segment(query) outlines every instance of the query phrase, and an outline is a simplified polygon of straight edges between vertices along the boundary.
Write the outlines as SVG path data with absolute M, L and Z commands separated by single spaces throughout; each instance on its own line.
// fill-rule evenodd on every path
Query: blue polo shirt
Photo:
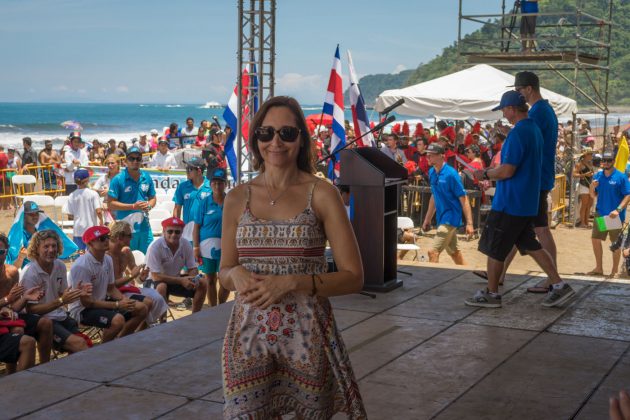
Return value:
M 543 155 L 541 175 L 541 191 L 549 191 L 553 189 L 555 181 L 555 168 L 556 148 L 558 136 L 558 121 L 555 112 L 547 100 L 540 100 L 533 104 L 529 111 L 529 117 L 533 119 L 539 127 L 543 137 L 544 142 L 543 147 Z
M 617 169 L 613 169 L 611 176 L 606 176 L 604 170 L 600 171 L 593 176 L 593 180 L 600 184 L 594 189 L 597 193 L 597 202 L 596 207 L 597 213 L 601 216 L 605 216 L 617 208 L 625 196 L 630 194 L 630 182 L 626 176 Z M 625 220 L 625 208 L 619 215 L 622 222 Z
M 202 200 L 200 200 L 194 215 L 194 222 L 200 225 L 200 242 L 201 242 L 209 238 L 221 238 L 222 226 L 223 205 L 219 205 L 214 201 L 212 192 Z
M 433 166 L 430 168 L 429 173 L 430 184 L 434 200 L 436 211 L 437 225 L 448 225 L 456 227 L 462 226 L 462 208 L 460 198 L 466 195 L 460 176 L 454 168 L 445 163 L 438 173 Z
M 518 122 L 509 133 L 501 149 L 501 164 L 509 164 L 516 167 L 515 172 L 511 178 L 497 181 L 495 195 L 492 202 L 492 210 L 506 213 L 515 216 L 535 216 L 538 212 L 540 191 L 543 139 L 541 131 L 533 119 L 527 118 Z
M 524 13 L 538 13 L 538 3 L 539 2 L 535 1 L 522 0 L 521 3 L 521 12 Z
M 192 220 L 193 220 L 195 210 L 198 205 L 199 201 L 211 194 L 210 182 L 205 176 L 202 185 L 198 188 L 195 187 L 191 180 L 187 180 L 179 184 L 174 195 L 173 200 L 176 205 L 182 206 L 182 219 L 186 224 Z
M 147 201 L 156 195 L 154 184 L 150 176 L 144 171 L 140 170 L 140 176 L 136 182 L 128 173 L 127 169 L 125 168 L 111 180 L 108 195 L 121 203 L 130 204 L 140 201 Z M 141 210 L 116 210 L 116 219 L 120 220 L 133 213 L 141 212 Z

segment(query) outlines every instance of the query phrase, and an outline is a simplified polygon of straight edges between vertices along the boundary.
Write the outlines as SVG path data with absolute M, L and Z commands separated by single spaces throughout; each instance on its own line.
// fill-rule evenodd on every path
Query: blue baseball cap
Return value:
M 135 146 L 131 146 L 133 147 L 128 148 L 126 155 L 127 156 L 131 155 L 132 154 L 137 154 L 142 155 L 142 154 L 141 150 L 137 147 Z
M 226 169 L 219 168 L 215 168 L 212 173 L 211 180 L 215 180 L 216 179 L 221 180 L 225 182 L 227 182 L 227 174 L 225 170 Z
M 88 170 L 86 169 L 79 169 L 75 171 L 74 175 L 74 179 L 77 181 L 81 181 L 89 178 L 90 175 Z
M 200 168 L 201 169 L 205 169 L 206 166 L 206 162 L 202 159 L 196 156 L 193 157 L 187 161 L 185 161 L 185 164 L 190 167 Z
M 24 213 L 28 214 L 35 213 L 44 212 L 40 208 L 35 202 L 31 201 L 25 201 L 23 205 Z
M 511 90 L 504 93 L 501 98 L 500 104 L 496 107 L 491 110 L 493 111 L 497 111 L 502 109 L 508 106 L 521 106 L 526 104 L 526 101 L 523 95 L 518 92 L 514 90 Z

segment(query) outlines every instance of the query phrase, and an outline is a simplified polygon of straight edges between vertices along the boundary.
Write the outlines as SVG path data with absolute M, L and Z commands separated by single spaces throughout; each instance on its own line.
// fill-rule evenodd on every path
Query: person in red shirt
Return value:
M 410 144 L 410 140 L 408 136 L 400 136 L 400 147 L 403 151 L 407 160 L 408 161 L 412 161 L 418 164 L 419 154 L 418 149 Z

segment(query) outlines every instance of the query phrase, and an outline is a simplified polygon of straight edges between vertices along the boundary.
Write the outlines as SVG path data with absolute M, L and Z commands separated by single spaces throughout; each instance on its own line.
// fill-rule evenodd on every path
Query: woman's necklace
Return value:
M 272 197 L 270 189 L 267 181 L 266 172 L 263 175 L 266 189 L 269 200 L 269 204 L 274 207 L 276 203 L 289 188 L 290 186 L 286 188 L 275 198 Z

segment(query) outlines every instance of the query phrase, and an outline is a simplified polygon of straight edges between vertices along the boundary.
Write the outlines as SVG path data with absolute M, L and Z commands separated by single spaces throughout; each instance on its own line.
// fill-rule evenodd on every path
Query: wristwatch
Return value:
M 616 210 L 618 213 L 622 211 L 623 209 L 622 207 L 618 206 L 616 209 Z

